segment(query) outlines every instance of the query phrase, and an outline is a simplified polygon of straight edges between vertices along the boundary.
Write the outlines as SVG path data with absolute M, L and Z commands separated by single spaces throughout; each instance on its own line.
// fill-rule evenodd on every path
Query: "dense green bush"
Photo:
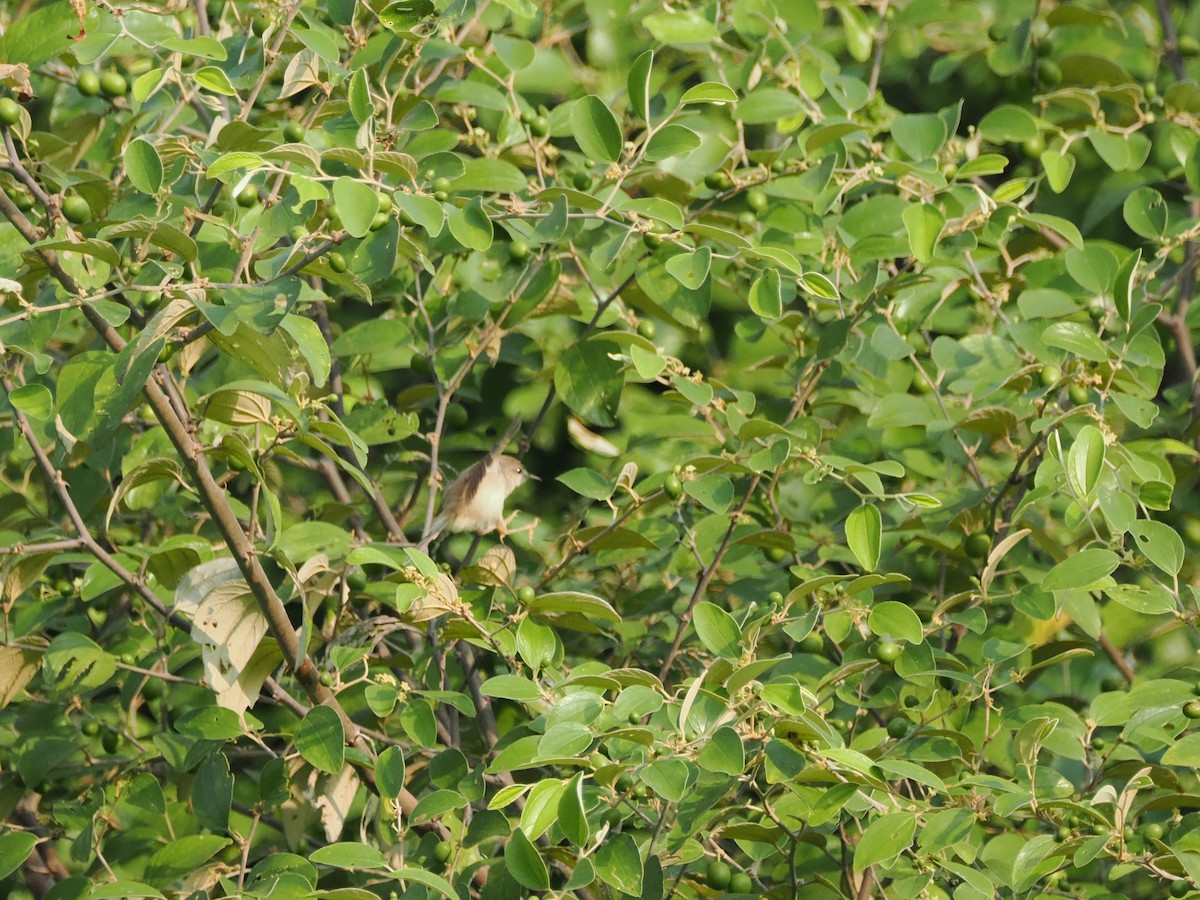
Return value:
M 115 5 L 32 0 L 0 10 L 0 171 L 1 409 L 0 894 L 81 897 L 709 897 L 719 893 L 787 897 L 1185 896 L 1200 880 L 1200 628 L 1195 269 L 1200 257 L 1200 3 L 784 0 L 634 4 L 628 0 L 427 0 Z M 453 535 L 419 553 L 448 480 L 497 444 L 543 479 L 516 492 L 508 537 Z

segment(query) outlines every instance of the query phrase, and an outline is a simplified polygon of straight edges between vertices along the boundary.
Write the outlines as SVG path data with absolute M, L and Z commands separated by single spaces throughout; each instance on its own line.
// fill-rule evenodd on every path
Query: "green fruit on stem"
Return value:
M 391 196 L 385 192 L 382 192 L 377 195 L 377 212 L 387 214 L 391 212 L 393 208 L 393 202 Z
M 964 541 L 964 549 L 969 556 L 976 559 L 981 559 L 986 557 L 991 548 L 991 538 L 984 532 L 976 532 L 966 537 Z
M 1081 385 L 1077 384 L 1072 384 L 1068 391 L 1068 395 L 1073 406 L 1080 406 L 1089 402 L 1089 394 L 1087 389 Z
M 584 191 L 589 190 L 593 183 L 592 176 L 586 172 L 576 172 L 572 179 L 572 184 L 577 190 Z
M 909 721 L 901 717 L 894 717 L 887 722 L 886 728 L 888 735 L 894 739 L 900 739 L 907 735 L 910 727 Z
M 1200 719 L 1200 700 L 1192 700 L 1183 705 L 1183 712 L 1186 717 L 1193 720 Z
M 710 189 L 716 191 L 721 191 L 728 190 L 731 186 L 732 182 L 729 175 L 723 171 L 718 170 L 710 173 L 705 176 L 704 181 L 705 186 Z
M 432 187 L 435 192 L 448 192 L 450 188 L 450 179 L 443 177 L 438 177 L 433 180 Z
M 76 85 L 79 92 L 85 96 L 96 96 L 100 91 L 100 78 L 94 71 L 88 70 L 84 70 L 78 74 Z
M 766 554 L 767 559 L 773 563 L 780 563 L 787 559 L 788 554 L 785 549 L 778 547 L 772 547 L 767 549 Z
M 1142 826 L 1140 830 L 1143 837 L 1149 840 L 1161 840 L 1164 834 L 1164 830 L 1162 825 L 1157 823 L 1149 823 Z
M 1172 897 L 1181 898 L 1187 896 L 1193 889 L 1190 881 L 1184 877 L 1172 882 L 1170 886 L 1169 891 Z
M 1062 370 L 1059 367 L 1051 365 L 1044 365 L 1040 371 L 1039 376 L 1042 387 L 1051 388 L 1060 382 L 1063 376 Z
M 92 214 L 90 206 L 85 199 L 77 195 L 71 195 L 64 198 L 62 202 L 62 211 L 65 218 L 72 224 L 78 225 L 83 224 L 91 220 Z
M 100 76 L 99 81 L 99 86 L 102 92 L 108 97 L 113 98 L 124 96 L 128 89 L 128 83 L 125 77 L 119 73 L 114 71 L 107 71 Z
M 282 127 L 282 133 L 285 140 L 290 143 L 297 143 L 302 141 L 306 134 L 306 130 L 301 123 L 294 121 L 289 121 Z
M 668 476 L 664 483 L 664 491 L 671 499 L 678 499 L 682 493 L 682 484 L 678 476 L 673 474 Z
M 17 124 L 20 119 L 20 106 L 11 97 L 0 98 L 0 124 L 7 126 L 12 126 Z
M 767 208 L 769 201 L 767 194 L 761 188 L 751 188 L 746 195 L 746 201 L 749 208 L 758 214 Z
M 253 184 L 246 184 L 237 194 L 235 199 L 238 205 L 244 208 L 253 207 L 259 200 L 258 190 Z
M 875 658 L 881 662 L 889 664 L 893 663 L 899 658 L 903 651 L 903 649 L 898 643 L 888 640 L 877 642 L 872 649 Z
M 643 319 L 638 324 L 637 332 L 640 336 L 648 340 L 653 340 L 656 335 L 656 326 L 654 322 L 650 320 Z
M 347 262 L 343 254 L 335 251 L 328 254 L 328 261 L 331 269 L 336 273 L 340 274 L 346 272 L 348 267 Z
M 510 257 L 514 260 L 520 261 L 526 259 L 529 255 L 531 251 L 531 247 L 527 241 L 518 238 L 512 241 L 509 246 L 508 250 Z
M 536 598 L 537 594 L 533 587 L 526 585 L 517 590 L 517 600 L 523 605 L 530 605 Z
M 642 235 L 643 244 L 648 249 L 652 251 L 656 250 L 663 245 L 663 238 L 658 234 L 647 232 Z
M 549 133 L 549 123 L 547 117 L 539 115 L 535 117 L 528 125 L 529 130 L 531 135 L 536 138 L 545 138 Z
M 723 890 L 729 886 L 732 879 L 732 869 L 728 864 L 718 860 L 712 860 L 707 865 L 705 871 L 705 881 L 709 887 L 719 890 Z
M 14 190 L 10 196 L 18 210 L 25 212 L 31 210 L 34 206 L 34 199 L 28 191 L 20 190 Z
M 383 212 L 378 212 L 374 217 L 370 226 L 370 231 L 377 231 L 386 225 L 390 218 L 388 214 Z
M 749 875 L 742 872 L 736 872 L 731 878 L 728 889 L 730 893 L 737 894 L 747 894 L 754 893 L 754 887 L 753 882 Z
M 452 845 L 447 841 L 439 841 L 435 846 L 433 852 L 433 858 L 440 863 L 444 863 L 449 860 L 452 854 Z

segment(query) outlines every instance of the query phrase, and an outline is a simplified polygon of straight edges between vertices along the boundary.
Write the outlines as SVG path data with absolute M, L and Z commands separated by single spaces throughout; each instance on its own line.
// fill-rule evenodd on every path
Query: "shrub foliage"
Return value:
M 1200 229 L 1200 3 L 761 0 L 636 5 L 628 0 L 354 0 L 122 5 L 50 0 L 10 5 L 0 41 L 0 291 L 2 494 L 0 498 L 0 894 L 54 897 L 706 897 L 721 893 L 791 897 L 1185 896 L 1200 879 L 1197 432 L 1195 273 Z M 421 552 L 445 484 L 493 446 L 518 455 L 542 480 L 515 493 L 507 537 L 452 535 Z

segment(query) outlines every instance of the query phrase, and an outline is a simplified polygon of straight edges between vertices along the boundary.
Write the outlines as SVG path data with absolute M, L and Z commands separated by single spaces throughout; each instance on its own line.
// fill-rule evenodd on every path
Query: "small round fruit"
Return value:
M 445 177 L 438 177 L 433 180 L 432 187 L 435 192 L 448 192 L 450 187 L 450 180 Z
M 100 77 L 93 71 L 89 70 L 85 70 L 79 73 L 76 86 L 80 93 L 86 96 L 96 96 L 100 91 Z
M 100 76 L 99 81 L 99 85 L 102 92 L 107 96 L 113 98 L 124 96 L 128 89 L 128 83 L 125 77 L 119 73 L 114 71 L 107 71 Z
M 440 863 L 444 863 L 449 860 L 452 854 L 452 847 L 449 841 L 438 841 L 433 850 L 433 858 Z
M 766 554 L 767 559 L 773 563 L 781 563 L 787 558 L 788 554 L 783 548 L 777 547 L 772 547 L 767 549 Z
M 733 874 L 729 884 L 728 891 L 734 894 L 747 894 L 754 893 L 754 887 L 753 882 L 749 875 L 742 872 L 738 872 Z
M 1043 387 L 1049 388 L 1054 386 L 1060 382 L 1063 376 L 1062 370 L 1059 367 L 1051 365 L 1044 365 L 1040 371 L 1039 375 L 1040 381 Z
M 991 547 L 991 538 L 984 532 L 976 532 L 966 537 L 964 541 L 964 549 L 969 556 L 976 559 L 982 559 L 987 555 Z
M 744 211 L 738 214 L 738 223 L 743 229 L 748 231 L 756 228 L 758 223 L 758 217 L 754 212 L 748 211 Z
M 887 722 L 886 728 L 888 735 L 894 739 L 900 739 L 907 735 L 910 727 L 910 723 L 907 719 L 900 717 L 894 717 Z
M 10 196 L 19 211 L 26 212 L 34 208 L 34 198 L 28 191 L 20 190 L 14 190 Z
M 120 736 L 117 732 L 109 730 L 102 735 L 101 742 L 102 746 L 106 753 L 115 753 L 120 744 Z
M 383 212 L 378 212 L 374 217 L 370 226 L 370 231 L 377 231 L 386 225 L 390 218 L 388 214 Z
M 306 134 L 306 131 L 303 125 L 296 121 L 290 120 L 282 127 L 282 133 L 285 140 L 290 143 L 297 143 L 303 140 Z
M 915 695 L 911 694 L 906 696 L 905 697 L 903 703 L 906 708 L 914 708 L 920 705 L 921 699 Z
M 592 185 L 592 176 L 586 172 L 577 172 L 573 175 L 572 182 L 574 188 L 580 191 L 587 191 Z
M 298 224 L 290 228 L 288 233 L 290 238 L 294 243 L 298 243 L 304 239 L 307 235 L 307 229 L 302 225 Z
M 678 499 L 681 495 L 683 490 L 681 481 L 675 474 L 668 476 L 664 483 L 664 491 L 671 499 Z
M 1157 823 L 1149 823 L 1140 828 L 1142 836 L 1148 840 L 1161 840 L 1164 834 L 1164 830 L 1161 824 Z
M 549 132 L 549 123 L 547 117 L 539 115 L 533 118 L 528 127 L 532 136 L 538 138 L 543 138 L 547 136 Z
M 65 218 L 72 224 L 79 225 L 90 221 L 92 214 L 90 206 L 84 198 L 76 195 L 72 195 L 64 198 L 62 202 L 62 211 Z
M 719 890 L 723 890 L 729 886 L 732 880 L 732 869 L 728 864 L 718 860 L 711 860 L 705 868 L 705 880 L 709 887 Z
M 615 783 L 615 789 L 621 793 L 627 793 L 634 787 L 634 780 L 632 774 L 626 771 L 621 773 L 618 777 Z
M 99 723 L 93 719 L 89 719 L 84 722 L 81 727 L 82 733 L 86 736 L 96 736 L 99 732 Z
M 349 572 L 346 578 L 347 584 L 350 589 L 354 591 L 363 591 L 367 587 L 368 581 L 366 574 L 361 568 L 355 568 Z
M 1081 385 L 1077 384 L 1072 384 L 1068 391 L 1068 395 L 1073 406 L 1080 406 L 1089 402 L 1089 394 L 1087 389 Z
M 642 235 L 643 245 L 649 250 L 654 251 L 663 245 L 663 239 L 661 235 L 655 233 L 647 232 Z
M 903 649 L 899 644 L 894 641 L 888 640 L 878 642 L 874 645 L 873 650 L 874 656 L 881 662 L 890 664 L 895 662 L 899 658 L 902 653 Z
M 1186 717 L 1193 720 L 1200 719 L 1200 700 L 1192 700 L 1183 705 L 1183 712 Z
M 536 598 L 537 594 L 533 587 L 526 585 L 518 589 L 517 594 L 518 601 L 523 605 L 530 605 Z
M 644 319 L 638 322 L 637 332 L 640 336 L 648 340 L 654 340 L 656 333 L 656 324 L 651 320 Z
M 333 686 L 333 676 L 331 672 L 327 671 L 322 671 L 319 676 L 319 680 L 322 685 L 327 688 Z
M 752 188 L 747 192 L 746 197 L 747 206 L 754 212 L 759 213 L 765 210 L 769 202 L 767 194 L 761 188 Z
M 785 599 L 782 593 L 778 591 L 773 591 L 768 594 L 767 598 L 768 602 L 777 605 L 782 605 Z
M 258 190 L 253 184 L 247 184 L 236 194 L 236 201 L 239 206 L 246 208 L 253 207 L 259 200 Z
M 1181 898 L 1187 896 L 1193 889 L 1190 881 L 1184 877 L 1172 882 L 1170 886 L 1169 891 L 1172 897 Z
M 17 124 L 20 119 L 20 107 L 11 97 L 0 98 L 0 124 L 7 126 L 12 126 Z
M 1056 836 L 1057 841 L 1061 843 L 1070 840 L 1073 836 L 1072 829 L 1066 826 L 1063 826 L 1058 829 Z
M 1090 743 L 1090 748 L 1094 751 L 1103 751 L 1107 745 L 1107 743 L 1105 739 L 1101 737 L 1094 737 Z
M 518 238 L 513 240 L 510 244 L 508 249 L 509 255 L 513 260 L 521 261 L 527 258 L 531 251 L 531 247 L 527 241 Z
M 800 651 L 805 653 L 816 654 L 823 652 L 825 644 L 824 639 L 819 632 L 813 631 L 808 634 L 799 644 Z
M 731 186 L 732 182 L 728 174 L 723 171 L 719 170 L 707 174 L 704 179 L 705 186 L 714 191 L 721 191 L 728 190 Z
M 377 195 L 377 212 L 386 214 L 391 212 L 393 208 L 393 201 L 390 195 L 386 192 L 382 192 Z
M 346 272 L 348 267 L 347 262 L 343 254 L 335 251 L 328 254 L 328 260 L 330 267 L 335 273 L 340 274 Z
M 448 198 L 448 192 L 444 190 L 435 190 L 433 194 L 434 199 L 439 202 L 445 202 Z

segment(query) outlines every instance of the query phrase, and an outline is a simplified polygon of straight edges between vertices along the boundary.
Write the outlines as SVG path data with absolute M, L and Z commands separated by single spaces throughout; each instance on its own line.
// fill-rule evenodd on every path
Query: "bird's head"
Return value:
M 539 480 L 528 472 L 521 461 L 509 456 L 501 456 L 496 459 L 497 470 L 504 479 L 506 496 L 515 490 L 527 480 Z

